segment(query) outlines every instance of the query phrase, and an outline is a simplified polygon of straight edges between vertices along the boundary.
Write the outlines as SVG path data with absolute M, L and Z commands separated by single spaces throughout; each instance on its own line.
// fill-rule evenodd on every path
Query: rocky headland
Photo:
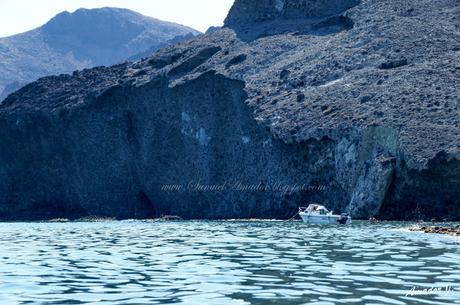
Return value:
M 344 0 L 315 1 L 311 0 L 236 0 L 223 28 L 161 50 L 138 62 L 85 70 L 68 75 L 45 77 L 10 95 L 0 107 L 0 219 L 28 219 L 77 218 L 93 215 L 122 218 L 145 218 L 163 215 L 178 215 L 184 218 L 289 218 L 302 206 L 312 201 L 319 202 L 337 212 L 348 211 L 354 218 L 405 219 L 460 219 L 460 5 L 457 0 Z M 293 187 L 288 192 L 283 188 L 276 185 Z M 258 185 L 253 189 L 242 185 Z

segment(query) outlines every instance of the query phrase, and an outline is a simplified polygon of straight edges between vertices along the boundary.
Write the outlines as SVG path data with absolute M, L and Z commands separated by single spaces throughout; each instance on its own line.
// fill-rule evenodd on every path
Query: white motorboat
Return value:
M 310 204 L 307 208 L 303 207 L 299 208 L 299 215 L 305 223 L 312 224 L 349 224 L 352 222 L 351 218 L 348 214 L 334 215 L 332 211 L 328 211 L 324 206 L 317 204 Z

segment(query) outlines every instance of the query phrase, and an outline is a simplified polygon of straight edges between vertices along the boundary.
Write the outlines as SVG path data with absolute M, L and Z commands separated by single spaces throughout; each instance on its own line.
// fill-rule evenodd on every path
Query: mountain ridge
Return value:
M 19 87 L 42 76 L 64 73 L 69 73 L 73 71 L 96 66 L 117 64 L 131 58 L 138 59 L 135 55 L 148 50 L 153 51 L 166 45 L 171 41 L 190 38 L 187 34 L 196 35 L 200 33 L 188 27 L 169 22 L 161 21 L 127 9 L 106 7 L 97 9 L 79 9 L 72 13 L 62 11 L 42 26 L 26 32 L 11 36 L 0 38 L 0 69 L 5 72 L 0 78 L 0 100 Z

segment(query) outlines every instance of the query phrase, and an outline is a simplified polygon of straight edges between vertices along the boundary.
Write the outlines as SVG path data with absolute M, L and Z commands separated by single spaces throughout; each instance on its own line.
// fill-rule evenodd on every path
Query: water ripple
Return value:
M 330 227 L 308 226 L 298 222 L 156 222 L 127 221 L 94 223 L 0 223 L 0 304 L 182 304 L 187 305 L 262 304 L 460 304 L 460 242 L 451 236 L 428 235 L 404 230 L 407 225 L 400 223 L 386 223 L 375 225 L 359 222 L 347 227 Z M 410 289 L 428 289 L 432 287 L 449 287 L 449 291 L 425 295 L 407 295 Z

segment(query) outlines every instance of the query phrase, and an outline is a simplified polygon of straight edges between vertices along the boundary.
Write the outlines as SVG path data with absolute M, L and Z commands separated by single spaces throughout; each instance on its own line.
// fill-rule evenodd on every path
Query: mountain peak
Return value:
M 148 36 L 154 36 L 159 40 L 168 40 L 178 36 L 182 36 L 190 33 L 194 34 L 198 34 L 199 32 L 191 28 L 145 16 L 139 13 L 124 8 L 102 7 L 104 8 L 89 9 L 81 8 L 72 13 L 66 11 L 57 15 L 44 25 L 41 29 L 44 34 L 51 37 L 60 36 L 65 36 L 64 41 L 74 40 L 83 42 L 86 44 L 93 44 L 107 48 L 127 44 L 136 39 L 139 35 Z
M 48 22 L 42 28 L 42 32 L 49 37 L 64 36 L 66 41 L 74 40 L 85 42 L 85 44 L 96 44 L 105 47 L 111 47 L 126 43 L 144 31 L 152 21 L 147 17 L 137 14 L 137 16 L 133 17 L 134 12 L 110 8 L 103 8 L 101 9 L 80 9 L 72 13 L 67 12 L 63 12 L 57 15 Z
M 200 33 L 192 28 L 177 24 L 163 21 L 123 8 L 103 7 L 104 8 L 88 9 L 82 8 L 72 12 L 65 11 L 58 14 L 41 27 L 28 32 L 0 39 L 0 67 L 1 71 L 14 71 L 0 75 L 0 100 L 15 89 L 39 77 L 52 74 L 67 73 L 84 68 L 103 65 L 110 65 L 122 62 L 128 59 L 137 59 L 137 55 L 146 52 L 153 52 L 157 49 L 188 38 L 192 35 L 196 35 Z

